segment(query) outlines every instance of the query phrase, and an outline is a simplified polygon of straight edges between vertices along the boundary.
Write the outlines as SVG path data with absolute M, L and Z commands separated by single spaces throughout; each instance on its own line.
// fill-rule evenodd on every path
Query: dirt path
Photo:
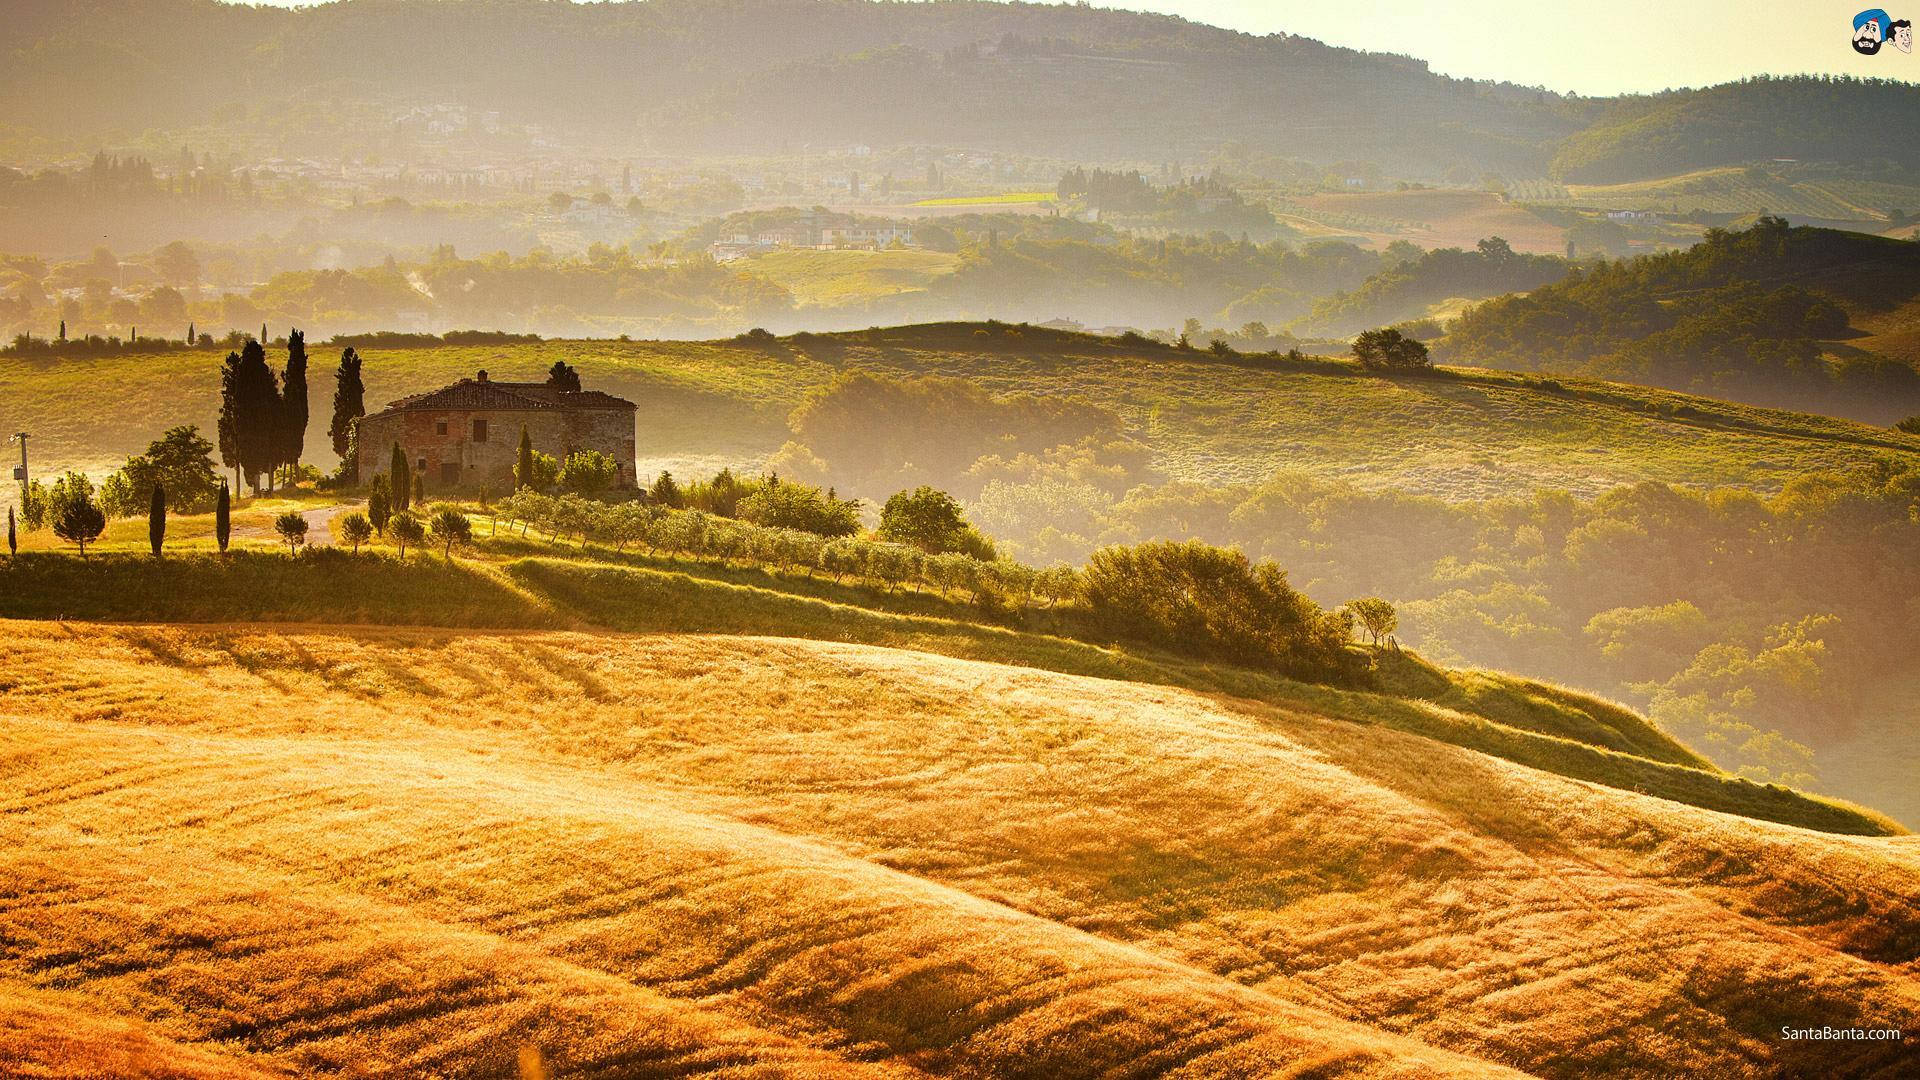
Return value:
M 303 511 L 302 516 L 309 526 L 306 538 L 306 547 L 324 547 L 333 545 L 333 536 L 331 530 L 331 523 L 334 518 L 353 509 L 358 503 L 343 503 L 332 506 Z

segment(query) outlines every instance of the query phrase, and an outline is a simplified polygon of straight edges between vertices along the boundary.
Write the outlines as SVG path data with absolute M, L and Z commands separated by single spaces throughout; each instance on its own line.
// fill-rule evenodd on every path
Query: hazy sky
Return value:
M 1605 94 L 1710 84 L 1761 73 L 1851 74 L 1920 81 L 1920 51 L 1904 54 L 1889 46 L 1875 56 L 1859 56 L 1850 47 L 1851 17 L 1877 2 L 1897 18 L 1920 18 L 1920 0 L 1906 0 L 1913 10 L 1883 0 L 1612 0 L 1565 3 L 1534 0 L 1104 0 L 1098 5 L 1158 11 L 1252 33 L 1288 32 L 1354 48 L 1406 54 L 1428 60 L 1434 70 L 1453 75 L 1496 79 L 1578 93 Z M 287 7 L 316 0 L 265 0 Z

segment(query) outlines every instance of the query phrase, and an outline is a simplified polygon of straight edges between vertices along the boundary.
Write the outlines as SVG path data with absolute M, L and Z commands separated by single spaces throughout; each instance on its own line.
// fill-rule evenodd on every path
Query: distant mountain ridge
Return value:
M 1649 97 L 1586 100 L 1537 89 L 1435 75 L 1421 59 L 1346 50 L 1294 35 L 1247 36 L 1168 16 L 1083 7 L 956 0 L 935 4 L 889 4 L 863 0 L 663 0 L 610 4 L 539 3 L 534 0 L 349 0 L 297 9 L 236 6 L 205 0 L 15 0 L 0 53 L 0 85 L 13 125 L 40 133 L 102 137 L 291 113 L 281 142 L 297 154 L 302 133 L 340 126 L 354 109 L 449 101 L 596 140 L 611 149 L 697 154 L 781 151 L 813 145 L 928 143 L 1079 158 L 1190 159 L 1234 141 L 1260 152 L 1319 161 L 1371 161 L 1399 175 L 1543 175 L 1552 167 L 1577 178 L 1667 174 L 1744 155 L 1920 165 L 1920 147 L 1877 126 L 1820 119 L 1914 115 L 1920 86 L 1854 80 L 1768 79 Z

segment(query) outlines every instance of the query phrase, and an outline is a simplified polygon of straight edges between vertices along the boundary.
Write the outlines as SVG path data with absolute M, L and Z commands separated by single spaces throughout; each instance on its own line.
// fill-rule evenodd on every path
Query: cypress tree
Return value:
M 234 469 L 234 483 L 237 487 L 240 482 L 237 428 L 238 407 L 236 398 L 240 360 L 239 354 L 230 351 L 221 367 L 221 403 L 217 427 L 218 450 L 223 468 Z
M 384 535 L 391 515 L 391 503 L 389 482 L 386 474 L 376 474 L 372 482 L 368 500 L 368 518 L 376 533 Z
M 192 347 L 196 344 L 197 340 L 194 323 L 190 322 L 187 337 L 187 346 Z
M 149 532 L 150 544 L 153 556 L 157 558 L 161 556 L 166 529 L 166 512 L 165 497 L 162 485 L 155 483 L 151 495 L 149 518 Z
M 281 401 L 275 376 L 266 362 L 264 348 L 256 341 L 248 341 L 244 347 L 235 374 L 234 400 L 236 452 L 240 469 L 257 491 L 260 487 L 259 478 L 262 473 L 268 474 L 270 486 L 272 471 L 279 462 Z
M 230 535 L 230 490 L 223 480 L 216 504 L 215 519 L 215 530 L 218 549 L 223 553 L 227 552 Z
M 523 424 L 519 442 L 516 478 L 518 487 L 532 487 L 534 472 L 534 452 L 528 428 Z
M 426 501 L 423 475 L 415 473 L 412 478 L 412 493 L 409 503 L 409 508 L 417 506 L 424 507 Z
M 406 513 L 410 505 L 409 498 L 413 489 L 410 471 L 404 450 L 395 443 L 392 450 L 389 474 L 389 496 L 392 511 L 396 513 Z
M 361 375 L 362 360 L 352 347 L 347 347 L 342 354 L 336 376 L 336 387 L 329 433 L 336 455 L 346 462 L 350 448 L 354 421 L 365 415 L 364 390 Z
M 307 377 L 308 364 L 303 331 L 290 330 L 288 342 L 288 361 L 283 373 L 279 436 L 280 463 L 292 468 L 297 466 L 303 453 L 305 433 L 309 420 Z
M 17 555 L 17 534 L 14 510 L 10 505 L 8 509 L 8 543 L 10 555 Z

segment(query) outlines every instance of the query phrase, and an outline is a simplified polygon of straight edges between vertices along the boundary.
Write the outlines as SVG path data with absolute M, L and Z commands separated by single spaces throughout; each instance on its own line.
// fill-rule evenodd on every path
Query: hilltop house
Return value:
M 559 459 L 574 451 L 599 451 L 617 462 L 619 486 L 636 487 L 635 403 L 602 392 L 577 389 L 553 382 L 494 382 L 483 369 L 476 376 L 437 390 L 393 401 L 384 411 L 363 417 L 358 424 L 358 481 L 366 482 L 387 468 L 392 446 L 399 445 L 430 493 L 487 489 L 498 494 L 513 489 L 520 431 L 524 425 L 536 450 Z

